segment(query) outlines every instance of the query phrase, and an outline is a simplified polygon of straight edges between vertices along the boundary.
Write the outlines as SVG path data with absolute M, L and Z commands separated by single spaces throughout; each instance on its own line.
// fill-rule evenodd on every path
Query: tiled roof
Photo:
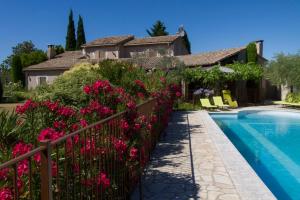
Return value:
M 169 35 L 165 36 L 161 36 L 151 37 L 140 38 L 136 38 L 132 40 L 131 40 L 124 45 L 125 46 L 141 45 L 148 44 L 157 44 L 168 43 L 166 44 L 172 43 L 179 37 L 181 37 L 178 35 Z
M 241 47 L 239 48 L 233 48 L 216 51 L 203 53 L 197 54 L 185 55 L 181 56 L 177 56 L 177 58 L 181 61 L 187 66 L 193 66 L 210 65 L 215 64 L 220 61 L 237 53 L 247 48 L 245 47 Z
M 101 38 L 94 40 L 86 44 L 82 45 L 82 47 L 86 47 L 99 46 L 112 46 L 127 42 L 128 41 L 134 39 L 134 36 L 132 35 L 125 35 L 123 36 L 116 36 Z
M 83 56 L 81 51 L 67 51 L 63 53 L 55 56 L 55 57 L 49 60 L 47 60 L 41 63 L 27 67 L 28 68 L 23 69 L 23 71 L 27 71 L 44 70 L 67 70 L 75 64 L 81 61 L 84 61 L 85 59 Z

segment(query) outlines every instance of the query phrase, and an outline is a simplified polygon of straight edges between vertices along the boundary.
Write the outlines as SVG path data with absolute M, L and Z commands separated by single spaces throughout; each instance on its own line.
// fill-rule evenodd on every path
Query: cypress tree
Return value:
M 183 37 L 183 42 L 185 46 L 188 51 L 189 54 L 191 54 L 191 45 L 187 35 L 186 30 L 185 33 Z
M 73 13 L 71 9 L 69 16 L 69 21 L 67 31 L 66 41 L 66 45 L 65 47 L 66 51 L 71 51 L 76 49 L 76 42 L 75 29 L 73 17 Z
M 76 49 L 80 49 L 82 47 L 80 46 L 86 43 L 85 33 L 84 29 L 83 20 L 81 16 L 79 15 L 77 30 L 77 38 Z
M 14 57 L 13 55 L 11 66 L 12 78 L 13 82 L 17 83 L 17 82 L 21 81 L 23 85 L 24 83 L 24 79 L 22 68 L 22 63 L 21 59 L 19 55 L 15 55 Z
M 166 31 L 166 27 L 162 21 L 159 20 L 152 26 L 153 27 L 149 29 L 151 30 L 146 30 L 148 34 L 152 37 L 159 36 L 163 36 L 168 35 L 170 34 Z
M 256 44 L 253 42 L 252 42 L 248 44 L 247 47 L 247 62 L 251 62 L 256 63 L 257 61 L 257 51 Z
M 3 87 L 1 79 L 0 80 L 0 102 L 2 102 L 3 96 Z

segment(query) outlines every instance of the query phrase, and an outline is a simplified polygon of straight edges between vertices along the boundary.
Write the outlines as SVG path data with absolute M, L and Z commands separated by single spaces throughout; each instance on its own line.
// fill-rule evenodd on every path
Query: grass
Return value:
M 193 103 L 187 102 L 179 102 L 175 108 L 174 110 L 181 111 L 193 111 L 200 110 L 202 109 L 200 104 L 196 104 L 194 105 Z
M 14 110 L 15 109 L 17 105 L 21 105 L 23 103 L 1 103 L 0 106 L 0 111 L 6 110 L 4 111 L 10 111 L 10 112 Z

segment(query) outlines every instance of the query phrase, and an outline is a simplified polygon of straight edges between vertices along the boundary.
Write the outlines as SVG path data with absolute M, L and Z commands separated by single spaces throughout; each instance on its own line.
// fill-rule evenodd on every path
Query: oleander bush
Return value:
M 118 176 L 125 170 L 132 180 L 136 180 L 140 170 L 147 162 L 147 156 L 142 147 L 149 144 L 149 138 L 159 124 L 167 125 L 168 121 L 175 99 L 181 96 L 180 87 L 169 77 L 164 73 L 160 71 L 148 74 L 131 66 L 127 66 L 126 70 L 119 74 L 120 80 L 115 80 L 115 76 L 103 72 L 99 73 L 97 67 L 88 67 L 88 69 L 74 69 L 60 77 L 52 85 L 39 88 L 36 94 L 36 98 L 27 100 L 24 104 L 16 108 L 16 113 L 9 114 L 5 113 L 0 114 L 2 128 L 0 137 L 1 147 L 0 159 L 1 163 L 24 154 L 39 146 L 40 142 L 47 140 L 54 141 L 66 135 L 120 112 L 125 111 L 124 117 L 120 121 L 108 123 L 116 129 L 120 129 L 122 134 L 118 136 L 110 135 L 108 129 L 104 129 L 100 126 L 94 126 L 95 129 L 102 130 L 101 143 L 96 143 L 94 135 L 83 136 L 75 135 L 72 140 L 67 140 L 64 150 L 59 150 L 55 153 L 61 159 L 53 159 L 51 164 L 53 177 L 63 176 L 62 165 L 66 166 L 73 175 L 85 176 L 84 182 L 73 182 L 69 187 L 77 188 L 78 184 L 91 191 L 95 187 L 100 187 L 101 195 L 114 195 L 124 180 Z M 19 162 L 16 167 L 17 173 L 17 185 L 20 196 L 25 199 L 29 197 L 29 161 L 25 159 Z M 13 170 L 9 168 L 0 169 L 0 199 L 10 200 L 14 197 L 13 182 Z M 109 162 L 123 163 L 124 168 L 116 168 L 114 174 L 108 166 L 100 166 L 101 170 L 96 168 L 83 169 L 79 166 L 86 165 L 100 153 L 103 154 L 104 158 Z M 150 98 L 156 98 L 156 104 L 151 115 L 147 116 L 138 114 L 136 105 L 145 101 Z M 35 154 L 32 165 L 36 169 L 32 171 L 34 179 L 32 184 L 39 184 L 39 169 L 41 165 L 41 155 Z M 78 154 L 75 158 L 69 155 L 72 151 L 89 158 L 88 161 L 78 159 Z M 34 190 L 34 199 L 39 199 L 40 190 Z M 147 83 L 137 78 L 150 79 Z M 64 185 L 65 181 L 61 178 L 60 185 Z M 54 191 L 54 195 L 58 195 L 59 191 Z M 113 80 L 114 84 L 110 82 L 109 78 Z M 131 71 L 134 75 L 129 77 Z

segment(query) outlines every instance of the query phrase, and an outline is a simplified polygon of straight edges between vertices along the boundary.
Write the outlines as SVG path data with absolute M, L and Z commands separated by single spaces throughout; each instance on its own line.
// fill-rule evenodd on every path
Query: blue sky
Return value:
M 244 45 L 251 41 L 259 39 L 264 39 L 264 56 L 269 59 L 276 53 L 280 52 L 289 53 L 296 53 L 300 48 L 300 0 L 197 0 L 116 0 L 112 1 L 90 0 L 8 0 L 0 2 L 1 7 L 0 18 L 1 29 L 0 34 L 0 62 L 11 53 L 11 47 L 24 40 L 32 40 L 37 47 L 45 50 L 48 43 L 64 45 L 69 9 L 73 9 L 76 25 L 79 13 L 83 16 L 87 41 L 97 38 L 110 35 L 133 34 L 139 37 L 147 36 L 146 31 L 157 19 L 162 20 L 170 33 L 175 33 L 179 25 L 183 24 L 187 31 L 192 45 L 192 52 L 195 53 L 240 46 Z

